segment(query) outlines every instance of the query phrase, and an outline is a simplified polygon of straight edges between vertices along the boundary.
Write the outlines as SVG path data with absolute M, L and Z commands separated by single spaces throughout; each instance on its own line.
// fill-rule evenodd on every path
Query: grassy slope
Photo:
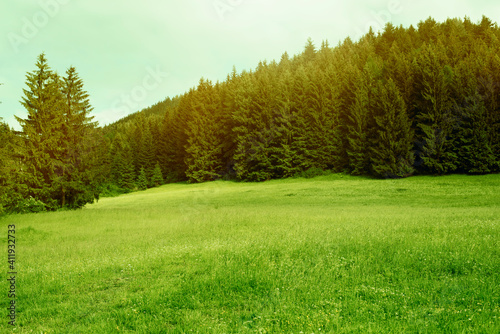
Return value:
M 499 333 L 500 326 L 500 175 L 477 176 L 415 177 L 402 180 L 374 180 L 337 175 L 306 179 L 294 179 L 255 183 L 216 182 L 196 185 L 174 184 L 114 198 L 106 198 L 80 211 L 12 216 L 0 219 L 2 243 L 6 244 L 7 224 L 15 224 L 17 229 L 18 299 L 17 333 L 108 333 L 119 332 L 164 333 L 197 332 L 205 333 L 254 332 L 316 333 L 327 332 L 417 332 L 424 333 L 457 332 Z M 0 333 L 9 329 L 6 318 L 2 317 Z M 1 298 L 1 308 L 6 310 L 8 300 Z M 7 282 L 2 280 L 0 291 L 7 291 Z

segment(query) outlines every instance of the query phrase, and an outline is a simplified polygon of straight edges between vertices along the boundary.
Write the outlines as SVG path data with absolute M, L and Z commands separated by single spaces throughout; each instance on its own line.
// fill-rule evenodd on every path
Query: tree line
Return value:
M 388 23 L 383 32 L 376 35 L 371 31 L 357 42 L 348 39 L 333 48 L 324 41 L 318 50 L 309 39 L 302 54 L 291 57 L 286 53 L 277 61 L 259 63 L 255 70 L 231 73 L 224 82 L 213 83 L 202 78 L 197 86 L 163 107 L 165 113 L 149 117 L 140 113 L 126 122 L 106 128 L 112 148 L 123 154 L 123 159 L 117 159 L 116 166 L 124 163 L 128 154 L 136 159 L 128 159 L 137 172 L 141 166 L 150 171 L 158 161 L 164 180 L 200 182 L 223 178 L 257 181 L 293 176 L 309 170 L 332 170 L 385 178 L 405 177 L 415 174 L 469 173 L 474 174 L 498 172 L 500 165 L 500 65 L 499 50 L 500 29 L 484 16 L 477 25 L 468 19 L 450 19 L 440 24 L 431 18 L 405 29 Z M 154 159 L 146 163 L 139 158 L 151 139 Z M 115 181 L 122 176 L 117 172 Z
M 258 181 L 331 171 L 386 178 L 398 178 L 418 174 L 435 174 L 457 173 L 480 174 L 498 172 L 500 168 L 500 28 L 484 16 L 480 22 L 474 23 L 467 19 L 449 19 L 441 24 L 430 18 L 408 28 L 387 24 L 383 32 L 376 34 L 371 30 L 356 43 L 348 38 L 333 48 L 325 40 L 318 49 L 309 39 L 302 53 L 291 57 L 285 52 L 279 61 L 262 62 L 253 70 L 238 72 L 234 69 L 223 82 L 214 83 L 202 78 L 197 86 L 180 96 L 166 100 L 103 128 L 98 128 L 89 121 L 81 123 L 96 133 L 90 144 L 93 158 L 101 168 L 79 183 L 93 185 L 79 192 L 68 185 L 70 179 L 81 172 L 75 168 L 62 168 L 58 163 L 49 169 L 59 172 L 43 173 L 27 189 L 40 189 L 38 193 L 32 190 L 29 195 L 44 202 L 56 198 L 55 206 L 66 206 L 86 194 L 94 194 L 111 189 L 129 191 L 177 181 L 201 182 L 219 179 Z M 73 166 L 68 151 L 79 139 L 68 142 L 67 125 L 58 120 L 49 123 L 61 133 L 62 146 L 59 160 L 62 166 Z M 1 132 L 23 142 L 15 147 L 30 146 L 29 122 L 20 120 L 24 130 L 21 135 Z M 15 154 L 16 149 L 7 149 L 3 150 Z M 63 96 L 65 89 L 58 88 Z M 38 159 L 33 152 L 32 160 Z

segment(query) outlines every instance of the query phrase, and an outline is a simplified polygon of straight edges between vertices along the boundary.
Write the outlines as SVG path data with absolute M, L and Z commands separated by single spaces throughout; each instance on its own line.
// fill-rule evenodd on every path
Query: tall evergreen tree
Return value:
M 223 140 L 220 112 L 220 98 L 216 89 L 211 82 L 201 79 L 197 91 L 192 101 L 192 117 L 187 129 L 188 141 L 188 145 L 186 148 L 186 161 L 187 169 L 186 174 L 190 181 L 195 182 L 201 182 L 219 178 L 224 168 L 223 155 Z
M 124 139 L 122 134 L 118 133 L 113 139 L 110 150 L 111 170 L 111 174 L 113 182 L 124 190 L 134 190 L 136 177 L 134 165 L 133 154 L 128 142 Z
M 83 89 L 83 81 L 79 76 L 74 67 L 70 67 L 67 71 L 61 89 L 65 103 L 63 116 L 64 120 L 63 132 L 64 136 L 62 144 L 64 148 L 62 166 L 60 170 L 61 196 L 61 207 L 68 206 L 72 208 L 80 207 L 88 202 L 92 202 L 94 198 L 98 198 L 98 187 L 97 180 L 100 176 L 99 167 L 105 163 L 97 157 L 99 150 L 99 146 L 103 143 L 98 141 L 97 124 L 90 115 L 93 108 L 90 104 L 88 93 Z
M 404 101 L 397 88 L 393 80 L 390 78 L 386 84 L 382 80 L 378 81 L 372 103 L 372 112 L 374 113 L 375 127 L 373 142 L 370 148 L 370 158 L 371 168 L 375 176 L 385 178 L 407 177 L 413 173 L 413 166 L 414 158 L 412 150 L 413 148 L 413 132 L 411 128 L 411 123 L 408 117 Z
M 141 190 L 146 190 L 148 187 L 149 183 L 146 171 L 145 171 L 144 167 L 141 167 L 138 177 L 137 184 L 138 189 Z
M 453 79 L 453 70 L 447 65 L 443 46 L 440 44 L 435 47 L 428 45 L 424 46 L 417 60 L 416 65 L 418 65 L 417 73 L 418 87 L 421 95 L 417 102 L 418 115 L 416 115 L 417 127 L 417 155 L 419 159 L 428 172 L 440 174 L 454 171 L 456 168 L 456 156 L 451 149 L 451 142 L 450 137 L 455 119 L 455 115 L 453 115 L 453 103 L 450 92 L 450 84 Z
M 349 158 L 349 168 L 352 173 L 356 175 L 367 173 L 369 170 L 370 161 L 368 152 L 373 138 L 374 125 L 373 114 L 373 107 L 371 102 L 375 97 L 374 89 L 376 82 L 382 78 L 382 67 L 381 60 L 375 56 L 368 58 L 363 70 L 363 72 L 358 72 L 356 84 L 355 98 L 348 112 L 348 116 L 345 122 L 347 143 L 346 151 Z
M 20 169 L 17 162 L 16 152 L 18 144 L 17 139 L 13 132 L 7 124 L 2 122 L 2 118 L 0 118 L 0 216 L 4 213 L 12 210 L 16 206 L 17 202 L 21 199 L 24 192 L 18 183 L 20 180 L 18 176 Z
M 157 187 L 163 184 L 163 178 L 161 169 L 159 163 L 157 162 L 154 169 L 153 174 L 150 180 L 150 186 L 153 187 Z
M 59 206 L 57 198 L 60 193 L 60 183 L 59 176 L 64 166 L 64 129 L 65 125 L 64 114 L 64 102 L 61 92 L 61 79 L 50 68 L 43 53 L 38 58 L 35 71 L 28 73 L 26 83 L 29 89 L 24 89 L 24 96 L 21 103 L 26 109 L 28 113 L 26 120 L 15 116 L 22 128 L 22 134 L 24 141 L 24 161 L 26 168 L 28 195 L 40 200 L 53 210 Z
M 154 142 L 153 136 L 150 128 L 147 124 L 143 130 L 141 141 L 140 150 L 139 154 L 141 158 L 141 162 L 140 166 L 144 168 L 146 172 L 148 179 L 151 179 L 155 165 L 155 159 L 156 161 Z

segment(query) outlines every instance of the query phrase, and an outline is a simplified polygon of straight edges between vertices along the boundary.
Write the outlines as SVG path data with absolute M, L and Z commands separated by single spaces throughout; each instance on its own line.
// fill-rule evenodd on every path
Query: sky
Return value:
M 196 86 L 202 77 L 216 82 L 224 80 L 234 66 L 238 72 L 255 68 L 260 61 L 278 60 L 285 51 L 292 55 L 302 52 L 309 37 L 318 48 L 325 39 L 333 46 L 349 37 L 356 41 L 372 27 L 375 32 L 382 31 L 387 22 L 406 27 L 414 26 L 431 16 L 437 21 L 467 16 L 476 23 L 485 15 L 495 22 L 499 22 L 500 2 L 496 0 L 455 1 L 367 0 L 180 0 L 105 1 L 89 0 L 28 0 L 14 1 L 0 0 L 0 84 L 0 117 L 12 127 L 20 129 L 14 115 L 25 119 L 26 112 L 20 103 L 25 87 L 26 73 L 35 70 L 36 57 L 44 51 L 51 69 L 63 75 L 70 66 L 74 66 L 82 79 L 94 108 L 92 115 L 103 126 L 165 99 L 179 95 Z

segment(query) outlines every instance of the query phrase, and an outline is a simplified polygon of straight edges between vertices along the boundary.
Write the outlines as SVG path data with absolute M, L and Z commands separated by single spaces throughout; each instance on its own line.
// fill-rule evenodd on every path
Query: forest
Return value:
M 475 174 L 497 173 L 500 169 L 500 32 L 497 24 L 486 17 L 474 24 L 468 17 L 437 22 L 431 18 L 407 28 L 388 23 L 383 31 L 376 34 L 371 30 L 357 42 L 347 38 L 334 47 L 324 40 L 318 48 L 309 38 L 302 53 L 292 56 L 285 52 L 279 61 L 262 61 L 253 70 L 232 71 L 222 83 L 201 78 L 197 86 L 181 95 L 165 100 L 104 127 L 93 121 L 89 97 L 74 67 L 70 67 L 63 78 L 52 71 L 44 54 L 39 56 L 34 71 L 28 72 L 22 103 L 28 113 L 27 119 L 17 118 L 23 130 L 15 131 L 4 123 L 0 123 L 0 213 L 25 212 L 80 208 L 102 196 L 144 189 L 172 182 L 202 182 L 220 179 L 247 181 L 260 181 L 297 176 L 315 175 L 331 171 L 382 178 L 404 178 L 412 175 Z

